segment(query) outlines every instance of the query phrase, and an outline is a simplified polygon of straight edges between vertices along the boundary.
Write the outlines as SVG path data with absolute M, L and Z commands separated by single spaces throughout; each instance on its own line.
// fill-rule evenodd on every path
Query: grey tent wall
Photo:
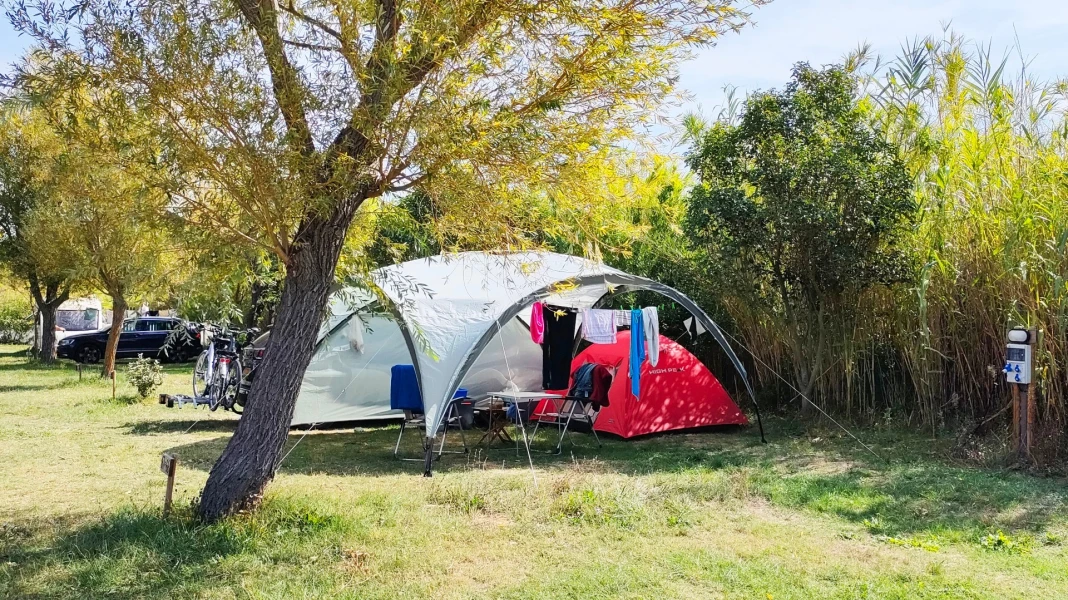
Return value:
M 759 406 L 754 392 L 748 379 L 747 371 L 714 321 L 695 303 L 685 295 L 671 287 L 645 278 L 622 273 L 614 273 L 569 279 L 546 286 L 519 300 L 502 312 L 496 321 L 468 351 L 463 362 L 450 381 L 440 405 L 436 421 L 440 421 L 448 407 L 448 400 L 455 393 L 463 379 L 488 344 L 507 322 L 514 318 L 526 307 L 551 294 L 555 284 L 566 282 L 579 286 L 597 284 L 613 285 L 633 290 L 646 290 L 655 292 L 680 304 L 704 325 L 725 352 L 740 375 L 755 407 L 762 442 L 766 443 Z M 428 462 L 424 475 L 429 476 L 430 471 Z
M 406 323 L 399 311 L 391 305 L 388 310 L 396 321 L 403 338 L 409 351 L 409 354 L 415 369 L 420 393 L 422 396 L 422 384 L 419 364 L 417 358 L 417 353 L 413 338 L 407 328 Z M 372 306 L 368 305 L 352 312 L 316 341 L 316 349 L 328 338 L 341 329 L 350 322 L 352 318 L 358 318 L 358 311 Z

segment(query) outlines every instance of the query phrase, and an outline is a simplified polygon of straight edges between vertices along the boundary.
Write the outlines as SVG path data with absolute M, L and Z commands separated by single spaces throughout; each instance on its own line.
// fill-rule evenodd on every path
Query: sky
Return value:
M 690 95 L 680 110 L 688 112 L 698 109 L 711 116 L 724 101 L 723 86 L 737 86 L 739 94 L 780 87 L 789 79 L 792 65 L 803 60 L 817 66 L 839 62 L 844 55 L 863 43 L 868 43 L 876 53 L 891 58 L 909 40 L 930 35 L 940 35 L 946 25 L 965 37 L 984 44 L 990 43 L 999 57 L 1006 49 L 1013 52 L 1010 65 L 1020 65 L 1014 49 L 1018 37 L 1025 57 L 1031 60 L 1029 71 L 1036 77 L 1044 79 L 1068 75 L 1068 0 L 779 0 L 751 11 L 754 24 L 737 34 L 728 34 L 716 46 L 701 50 L 695 58 L 682 65 L 680 84 Z
M 782 86 L 788 80 L 793 63 L 806 61 L 816 66 L 837 62 L 848 52 L 866 41 L 879 54 L 892 57 L 904 43 L 919 36 L 938 35 L 948 23 L 955 31 L 978 42 L 991 43 L 998 54 L 1013 47 L 1018 37 L 1033 75 L 1044 79 L 1068 75 L 1068 0 L 778 0 L 752 11 L 753 25 L 736 34 L 728 34 L 715 47 L 705 48 L 682 66 L 679 84 L 687 96 L 682 105 L 670 110 L 675 114 L 698 111 L 711 116 L 724 101 L 723 86 L 737 86 L 739 94 Z M 4 71 L 23 53 L 29 41 L 13 32 L 6 19 L 0 18 L 0 63 Z

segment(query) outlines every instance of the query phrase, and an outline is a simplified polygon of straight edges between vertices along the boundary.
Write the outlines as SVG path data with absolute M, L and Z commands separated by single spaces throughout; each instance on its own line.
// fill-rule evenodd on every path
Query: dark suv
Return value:
M 181 319 L 166 317 L 140 317 L 124 320 L 118 343 L 117 358 L 133 358 L 141 354 L 147 357 L 154 357 L 164 360 L 187 360 L 197 355 L 201 349 L 197 339 L 197 331 L 192 325 Z M 82 363 L 96 363 L 103 357 L 108 337 L 108 330 L 101 330 L 96 332 L 73 335 L 65 338 L 58 343 L 57 355 L 62 358 L 70 358 Z M 178 334 L 165 354 L 162 350 L 168 338 L 175 329 L 186 328 L 187 335 Z

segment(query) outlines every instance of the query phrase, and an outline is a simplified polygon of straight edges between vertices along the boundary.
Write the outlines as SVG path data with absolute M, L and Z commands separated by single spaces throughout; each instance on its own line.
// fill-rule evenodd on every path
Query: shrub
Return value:
M 996 533 L 992 533 L 982 537 L 979 541 L 980 546 L 987 550 L 1017 554 L 1027 554 L 1030 550 L 1031 540 L 1025 537 L 1014 539 L 999 529 Z
M 144 358 L 142 354 L 139 354 L 137 359 L 127 365 L 127 379 L 131 385 L 135 387 L 140 397 L 145 399 L 152 391 L 152 390 L 162 384 L 162 368 L 158 360 L 150 358 Z
M 0 300 L 0 343 L 21 343 L 25 341 L 26 335 L 32 328 L 32 310 L 29 300 L 13 297 Z

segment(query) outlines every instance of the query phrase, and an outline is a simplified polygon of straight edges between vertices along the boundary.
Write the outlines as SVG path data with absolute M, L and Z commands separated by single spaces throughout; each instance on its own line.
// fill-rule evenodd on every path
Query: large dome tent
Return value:
M 507 383 L 530 391 L 540 386 L 541 350 L 531 340 L 523 319 L 535 301 L 583 309 L 597 306 L 610 294 L 646 290 L 661 294 L 689 311 L 714 337 L 738 371 L 755 403 L 744 367 L 714 322 L 693 301 L 673 288 L 587 259 L 547 252 L 496 253 L 466 252 L 414 260 L 373 271 L 371 279 L 391 306 L 387 310 L 368 294 L 354 301 L 332 303 L 332 314 L 323 327 L 316 353 L 305 376 L 293 424 L 314 424 L 387 415 L 373 415 L 384 400 L 388 410 L 389 369 L 396 364 L 414 364 L 424 404 L 427 437 L 434 437 L 447 404 L 458 388 L 463 387 L 472 395 L 501 391 Z M 351 349 L 362 341 L 361 352 Z

